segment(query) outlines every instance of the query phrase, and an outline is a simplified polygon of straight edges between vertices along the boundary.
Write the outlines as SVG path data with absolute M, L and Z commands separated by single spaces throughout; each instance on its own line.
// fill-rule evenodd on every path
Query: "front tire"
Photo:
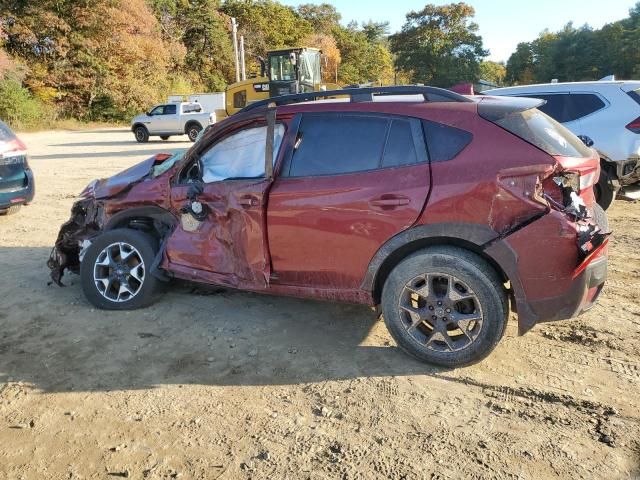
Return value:
M 134 129 L 134 134 L 135 138 L 138 143 L 147 143 L 149 139 L 149 133 L 145 126 L 139 126 Z
M 158 280 L 151 272 L 151 267 L 157 251 L 157 243 L 154 238 L 140 231 L 129 229 L 116 229 L 102 234 L 95 239 L 88 249 L 81 263 L 80 272 L 83 290 L 88 300 L 97 308 L 109 310 L 130 310 L 144 307 L 152 304 L 158 285 Z
M 187 127 L 186 132 L 189 138 L 193 143 L 197 140 L 198 136 L 202 130 L 202 127 L 198 124 L 193 123 L 195 124 L 192 124 Z
M 604 209 L 602 210 L 606 210 L 610 207 L 614 200 L 616 195 L 616 191 L 610 186 L 609 176 L 604 169 L 601 172 L 600 177 L 598 181 L 594 186 L 594 191 L 596 202 Z
M 480 361 L 493 350 L 504 334 L 509 310 L 503 282 L 493 268 L 481 258 L 469 251 L 457 247 L 437 246 L 416 252 L 399 263 L 391 272 L 385 282 L 382 294 L 382 313 L 389 332 L 401 348 L 424 362 L 449 367 L 460 367 Z

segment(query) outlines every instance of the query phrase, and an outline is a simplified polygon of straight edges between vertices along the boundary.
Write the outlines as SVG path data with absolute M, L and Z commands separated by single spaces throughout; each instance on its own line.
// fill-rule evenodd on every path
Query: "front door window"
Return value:
M 267 134 L 267 126 L 246 129 L 223 139 L 202 155 L 201 159 L 202 169 L 202 179 L 205 184 L 229 179 L 252 178 L 259 178 L 265 176 L 265 154 Z M 276 124 L 274 131 L 274 160 L 281 144 L 285 129 L 282 124 Z

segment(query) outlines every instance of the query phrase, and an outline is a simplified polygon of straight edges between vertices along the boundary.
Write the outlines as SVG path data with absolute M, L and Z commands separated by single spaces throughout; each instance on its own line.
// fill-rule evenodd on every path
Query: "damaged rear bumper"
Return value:
M 584 254 L 576 244 L 576 240 L 580 238 L 580 225 L 572 221 L 562 212 L 552 210 L 547 214 L 514 233 L 488 246 L 484 251 L 497 262 L 511 281 L 519 324 L 519 333 L 524 334 L 537 323 L 568 319 L 579 315 L 593 306 L 604 286 L 607 275 L 607 257 L 608 241 L 605 234 L 588 254 Z

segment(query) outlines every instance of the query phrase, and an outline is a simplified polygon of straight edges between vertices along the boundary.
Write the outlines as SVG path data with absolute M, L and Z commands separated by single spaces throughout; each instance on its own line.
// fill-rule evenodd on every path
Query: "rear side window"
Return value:
M 565 123 L 577 120 L 601 109 L 605 107 L 605 103 L 595 94 L 568 93 L 566 94 L 528 94 L 523 96 L 545 100 L 547 103 L 537 108 L 538 109 L 561 123 Z
M 594 94 L 572 94 L 571 97 L 572 103 L 572 113 L 576 119 L 584 117 L 605 107 L 606 105 L 601 98 Z
M 416 146 L 414 142 L 415 135 L 412 126 L 418 124 L 408 120 L 400 119 L 392 119 L 383 155 L 382 168 L 391 167 L 396 167 L 418 163 L 418 155 Z
M 524 111 L 512 113 L 496 120 L 495 123 L 510 132 L 541 149 L 551 155 L 557 155 L 573 157 L 588 157 L 592 155 L 591 150 L 577 137 L 565 127 L 546 114 L 535 108 Z
M 638 90 L 633 90 L 628 92 L 628 94 L 636 103 L 640 104 L 640 89 L 636 89 Z
M 423 120 L 423 125 L 429 156 L 432 162 L 446 161 L 455 158 L 471 141 L 473 137 L 471 133 L 464 130 L 434 122 Z
M 418 120 L 382 116 L 355 114 L 309 114 L 302 117 L 298 133 L 295 150 L 288 166 L 283 169 L 283 176 L 297 177 L 346 174 L 373 170 L 381 168 L 399 167 L 427 161 L 427 154 Z

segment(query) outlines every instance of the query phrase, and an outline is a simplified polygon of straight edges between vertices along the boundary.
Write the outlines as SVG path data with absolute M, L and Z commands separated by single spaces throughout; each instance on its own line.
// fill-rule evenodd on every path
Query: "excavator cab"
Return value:
M 291 49 L 272 51 L 268 53 L 269 83 L 269 93 L 271 97 L 290 94 L 305 93 L 319 90 L 322 81 L 321 74 L 321 54 L 320 50 L 309 48 L 297 48 Z
M 321 51 L 313 48 L 302 47 L 270 51 L 266 60 L 260 59 L 262 66 L 261 76 L 252 78 L 230 85 L 226 91 L 226 112 L 216 112 L 218 119 L 235 113 L 249 104 L 275 96 L 318 91 L 323 88 L 322 82 Z

